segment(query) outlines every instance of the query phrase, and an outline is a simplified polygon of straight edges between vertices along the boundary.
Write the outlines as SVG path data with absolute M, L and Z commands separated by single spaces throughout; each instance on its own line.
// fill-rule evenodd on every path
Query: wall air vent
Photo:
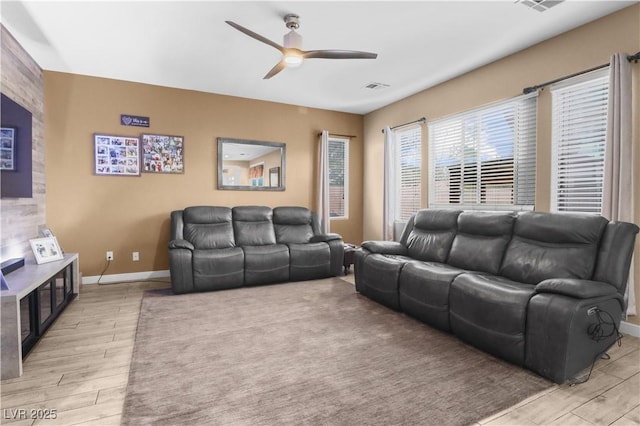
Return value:
M 563 2 L 565 0 L 521 0 L 518 2 L 537 11 L 543 12 Z
M 376 82 L 371 82 L 362 87 L 366 89 L 377 90 L 384 89 L 390 87 L 390 86 L 391 85 L 382 83 Z

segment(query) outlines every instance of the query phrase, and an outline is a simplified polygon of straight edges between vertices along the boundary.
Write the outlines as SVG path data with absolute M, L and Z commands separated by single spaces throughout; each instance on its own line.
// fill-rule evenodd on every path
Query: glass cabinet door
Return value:
M 45 330 L 52 318 L 52 313 L 54 312 L 55 302 L 55 295 L 54 290 L 55 280 L 52 279 L 38 288 L 39 319 L 40 329 L 39 334 Z

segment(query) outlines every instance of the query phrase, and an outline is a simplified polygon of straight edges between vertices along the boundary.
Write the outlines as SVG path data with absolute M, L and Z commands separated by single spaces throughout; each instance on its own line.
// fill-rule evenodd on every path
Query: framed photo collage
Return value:
M 124 136 L 96 133 L 94 137 L 94 174 L 112 176 L 140 176 L 142 172 L 149 173 L 179 174 L 184 172 L 184 138 L 179 136 L 148 134 L 143 134 L 139 137 Z

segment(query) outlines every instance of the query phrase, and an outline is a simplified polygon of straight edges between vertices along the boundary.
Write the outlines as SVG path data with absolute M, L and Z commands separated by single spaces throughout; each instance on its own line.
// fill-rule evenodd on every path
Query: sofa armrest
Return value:
M 309 241 L 311 243 L 322 242 L 326 242 L 336 240 L 341 240 L 342 238 L 343 237 L 339 234 L 333 233 L 330 233 L 326 234 L 320 234 L 312 236 Z
M 613 286 L 604 282 L 578 279 L 560 278 L 562 279 L 548 279 L 539 283 L 535 288 L 536 293 L 553 293 L 560 294 L 579 299 L 586 299 L 607 296 L 612 296 L 617 294 L 617 289 Z
M 188 241 L 180 239 L 176 239 L 178 240 L 171 240 L 168 245 L 169 249 L 187 249 L 193 251 L 195 248 L 192 243 Z
M 373 253 L 395 255 L 407 255 L 407 247 L 403 245 L 399 242 L 393 241 L 366 241 L 362 243 L 362 247 L 369 251 Z

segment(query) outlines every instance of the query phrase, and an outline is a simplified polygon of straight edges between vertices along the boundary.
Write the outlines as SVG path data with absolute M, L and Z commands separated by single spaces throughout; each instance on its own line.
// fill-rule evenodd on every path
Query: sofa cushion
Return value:
M 202 291 L 226 289 L 230 288 L 241 287 L 244 282 L 244 254 L 242 249 L 237 247 L 222 249 L 198 250 L 193 251 L 193 285 L 195 291 Z
M 408 256 L 414 259 L 426 261 L 432 261 L 444 263 L 446 261 L 451 245 L 456 233 L 457 223 L 457 218 L 461 211 L 445 210 L 420 210 L 415 214 L 413 228 L 407 237 Z
M 242 206 L 232 208 L 233 226 L 236 245 L 241 246 L 254 246 L 276 244 L 275 234 L 272 219 L 273 214 L 271 208 L 260 206 Z
M 501 269 L 500 274 L 513 280 L 531 284 L 536 284 L 546 279 L 555 278 L 568 278 L 591 279 L 595 266 L 599 242 L 608 221 L 601 216 L 581 214 L 557 214 L 534 212 L 524 212 L 516 218 L 513 237 L 508 246 Z
M 447 262 L 454 266 L 473 271 L 487 272 L 493 274 L 498 273 L 507 245 L 511 238 L 515 216 L 511 213 L 467 212 L 463 212 L 458 217 L 457 233 L 453 241 Z
M 289 281 L 289 250 L 286 245 L 276 244 L 271 245 L 257 246 L 243 246 L 245 261 L 245 285 L 255 285 Z
M 313 219 L 311 212 L 308 209 L 300 207 L 278 207 L 273 209 L 273 218 L 276 240 L 279 243 L 295 243 L 300 244 L 309 242 L 314 233 L 312 225 Z
M 318 243 L 298 244 L 288 244 L 290 256 L 290 280 L 294 281 L 316 279 L 326 277 L 331 274 L 331 255 L 329 245 L 323 242 Z
M 217 249 L 233 247 L 235 244 L 232 221 L 232 213 L 230 208 L 224 207 L 195 206 L 185 208 L 182 215 L 183 225 L 183 230 L 182 232 L 184 239 L 192 243 L 195 249 Z
M 534 285 L 515 282 L 502 277 L 485 274 L 465 273 L 456 277 L 451 284 L 449 301 L 451 328 L 454 333 L 462 339 L 486 351 L 519 365 L 523 365 L 525 358 L 525 337 L 528 301 L 535 294 Z
M 424 322 L 446 331 L 450 331 L 449 316 L 449 289 L 452 281 L 459 275 L 465 271 L 456 267 L 440 263 L 415 261 L 407 263 L 401 270 L 399 280 L 399 303 L 402 311 Z

